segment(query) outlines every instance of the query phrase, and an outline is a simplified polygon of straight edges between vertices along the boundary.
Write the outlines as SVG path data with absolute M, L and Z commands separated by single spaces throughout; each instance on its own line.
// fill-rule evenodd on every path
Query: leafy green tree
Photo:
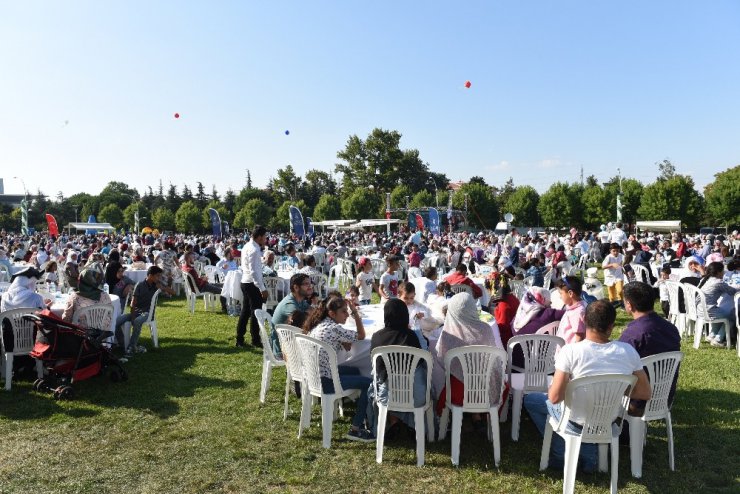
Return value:
M 489 186 L 483 177 L 479 176 L 474 176 L 469 179 L 468 183 L 471 184 L 477 184 L 485 186 Z
M 111 181 L 106 185 L 98 196 L 99 202 L 99 207 L 103 207 L 109 204 L 116 204 L 122 210 L 124 209 L 132 202 L 139 199 L 139 194 L 137 190 L 130 187 L 123 182 Z
M 295 171 L 291 165 L 287 165 L 285 169 L 277 169 L 277 176 L 270 181 L 270 188 L 272 188 L 276 203 L 288 200 L 294 201 L 298 199 L 298 193 L 302 188 L 303 181 L 300 176 L 296 175 Z
M 244 205 L 242 209 L 237 212 L 233 222 L 235 228 L 249 229 L 254 227 L 256 225 L 267 225 L 270 218 L 271 213 L 270 209 L 263 200 L 254 198 L 250 200 Z
M 170 183 L 167 193 L 165 197 L 165 206 L 173 212 L 178 210 L 178 209 L 182 203 L 182 198 L 178 195 L 177 188 L 174 184 Z
M 722 172 L 715 174 L 715 180 L 705 187 L 705 198 L 707 211 L 713 221 L 717 225 L 735 226 L 740 225 L 740 165 L 739 165 Z
M 597 184 L 595 185 L 586 185 L 581 199 L 583 207 L 583 218 L 586 225 L 593 228 L 611 221 L 613 217 L 610 213 L 609 208 L 609 197 L 606 190 Z
M 637 219 L 637 212 L 641 202 L 644 187 L 642 183 L 635 179 L 625 178 L 622 181 L 622 211 L 623 221 L 630 224 L 634 224 Z M 619 178 L 615 176 L 604 184 L 604 189 L 608 199 L 608 215 L 609 221 L 616 221 L 616 214 L 617 196 L 619 189 Z
M 175 223 L 178 232 L 189 233 L 201 231 L 202 227 L 201 215 L 201 211 L 197 206 L 194 201 L 187 201 L 182 203 L 175 214 Z
M 448 206 L 449 198 L 451 192 L 448 190 L 439 190 L 437 199 L 438 199 L 440 213 L 442 210 L 446 211 Z
M 234 203 L 234 208 L 239 212 L 246 204 L 246 203 L 253 199 L 259 199 L 263 201 L 267 207 L 272 207 L 274 204 L 272 195 L 266 190 L 254 188 L 246 189 L 248 188 L 243 188 L 236 197 Z
M 509 196 L 503 208 L 504 212 L 509 212 L 513 214 L 515 218 L 514 223 L 518 225 L 527 226 L 535 226 L 539 225 L 537 209 L 540 198 L 536 190 L 530 186 L 519 186 Z
M 304 217 L 304 224 L 305 222 L 305 216 L 311 216 L 309 209 L 303 200 L 293 201 L 288 200 L 284 202 L 278 207 L 270 221 L 270 228 L 275 231 L 288 231 L 290 227 L 290 218 L 289 207 L 292 205 L 296 206 L 301 212 Z
M 343 219 L 364 219 L 374 217 L 375 213 L 378 209 L 378 204 L 380 200 L 379 196 L 373 191 L 368 189 L 358 188 L 349 196 L 342 200 L 341 206 Z
M 409 186 L 405 184 L 401 184 L 396 186 L 391 192 L 391 208 L 404 208 L 407 206 L 406 199 L 407 195 L 409 197 L 409 201 L 414 194 Z
M 135 213 L 138 209 L 139 215 L 139 223 L 141 227 L 147 223 L 151 217 L 151 212 L 142 202 L 129 204 L 123 212 L 123 223 L 131 229 L 135 228 Z
M 671 161 L 666 158 L 661 162 L 656 163 L 659 169 L 660 174 L 657 180 L 670 180 L 676 176 L 676 170 L 675 166 L 671 162 Z
M 202 182 L 197 182 L 196 192 L 195 197 L 195 202 L 197 206 L 201 209 L 205 207 L 208 202 L 208 197 L 205 191 L 204 186 Z
M 111 203 L 103 207 L 100 212 L 98 220 L 102 222 L 107 222 L 117 229 L 121 228 L 123 224 L 123 212 L 119 206 L 115 203 Z
M 433 194 L 426 190 L 422 190 L 413 196 L 410 202 L 410 205 L 412 209 L 427 207 L 434 207 L 435 203 Z
M 205 231 L 211 231 L 212 225 L 210 215 L 210 211 L 211 207 L 217 211 L 222 222 L 226 221 L 229 222 L 232 220 L 230 214 L 226 208 L 221 202 L 212 200 L 203 208 L 202 217 L 202 225 Z
M 688 176 L 676 174 L 671 179 L 659 179 L 655 182 L 645 187 L 642 196 L 642 201 L 637 213 L 643 220 L 680 220 L 685 227 L 697 227 L 703 212 L 703 202 L 701 197 L 694 187 L 694 180 Z
M 235 211 L 236 199 L 236 195 L 230 187 L 225 194 L 223 200 L 223 204 L 229 213 L 231 218 L 233 218 L 237 211 Z
M 375 128 L 364 141 L 356 135 L 350 136 L 344 149 L 338 152 L 337 157 L 342 161 L 336 164 L 335 171 L 342 174 L 342 187 L 341 192 L 343 199 L 353 194 L 358 189 L 368 189 L 372 186 L 374 190 L 373 194 L 380 194 L 390 191 L 400 182 L 404 183 L 410 187 L 413 193 L 423 189 L 429 176 L 428 165 L 419 158 L 419 153 L 416 149 L 404 150 L 400 148 L 401 133 L 394 131 L 389 131 Z M 378 210 L 376 205 L 372 210 Z
M 464 184 L 453 197 L 453 206 L 457 209 L 463 210 L 465 205 L 465 196 L 467 193 L 468 199 L 468 209 L 467 220 L 470 225 L 478 228 L 489 229 L 493 229 L 498 221 L 499 215 L 498 206 L 492 191 L 489 186 L 476 182 Z
M 550 187 L 540 198 L 538 210 L 545 226 L 563 227 L 576 226 L 580 225 L 582 221 L 580 209 L 581 208 L 580 193 L 580 183 L 577 188 L 563 182 L 557 182 Z
M 181 195 L 180 194 L 181 203 L 192 201 L 194 200 L 194 198 L 191 190 L 186 183 L 185 185 L 184 183 L 183 187 Z
M 215 184 L 212 185 L 212 190 L 210 196 L 210 200 L 213 201 L 219 202 L 220 201 L 220 197 L 218 192 L 217 191 Z
M 318 203 L 321 197 L 326 194 L 333 195 L 337 193 L 337 187 L 335 182 L 329 173 L 320 170 L 312 169 L 307 172 L 300 192 L 300 196 L 312 210 Z
M 504 186 L 499 189 L 495 195 L 498 204 L 499 210 L 504 213 L 511 212 L 505 207 L 509 199 L 516 190 L 517 189 L 514 185 L 513 178 L 510 177 L 504 185 Z
M 341 216 L 341 201 L 336 195 L 324 194 L 320 198 L 313 212 L 313 216 L 312 217 L 314 221 L 322 221 L 339 219 Z
M 165 207 L 160 207 L 153 211 L 151 217 L 151 225 L 161 231 L 173 231 L 175 228 L 175 215 L 172 211 Z

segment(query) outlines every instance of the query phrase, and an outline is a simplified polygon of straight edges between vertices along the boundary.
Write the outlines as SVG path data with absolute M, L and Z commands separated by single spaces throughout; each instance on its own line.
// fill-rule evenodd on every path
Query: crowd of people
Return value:
M 332 346 L 338 352 L 367 337 L 360 312 L 375 299 L 383 305 L 384 327 L 371 335 L 371 348 L 392 344 L 434 350 L 433 395 L 439 414 L 445 406 L 444 363 L 446 353 L 459 346 L 484 345 L 505 349 L 512 336 L 534 334 L 549 325 L 566 344 L 557 356 L 553 384 L 548 394 L 528 394 L 524 406 L 541 432 L 548 415 L 558 415 L 568 380 L 601 373 L 635 374 L 639 380 L 632 393 L 635 414 L 651 394 L 639 358 L 681 348 L 678 328 L 652 310 L 656 299 L 669 301 L 665 285 L 673 270 L 682 272 L 681 282 L 694 284 L 705 293 L 710 316 L 731 320 L 730 328 L 712 326 L 707 341 L 718 346 L 736 333 L 733 296 L 740 288 L 740 236 L 688 236 L 680 234 L 628 234 L 619 222 L 610 230 L 604 224 L 597 232 L 572 229 L 564 234 L 510 231 L 505 234 L 456 232 L 435 236 L 401 230 L 392 234 L 339 231 L 304 239 L 271 233 L 259 225 L 247 234 L 224 239 L 186 235 L 63 235 L 57 238 L 0 234 L 0 264 L 14 279 L 2 297 L 2 311 L 18 307 L 45 308 L 50 302 L 35 294 L 38 281 L 72 289 L 62 317 L 70 321 L 83 306 L 110 302 L 109 292 L 129 301 L 130 310 L 116 321 L 117 329 L 129 321 L 135 328 L 125 353 L 129 357 L 145 351 L 138 337 L 156 289 L 174 295 L 177 283 L 195 283 L 194 289 L 220 295 L 223 312 L 231 312 L 221 284 L 200 274 L 196 263 L 211 264 L 220 275 L 239 270 L 242 299 L 235 330 L 236 347 L 270 345 L 278 357 L 282 352 L 274 332 L 270 342 L 262 342 L 255 314 L 270 297 L 264 280 L 286 270 L 292 271 L 286 292 L 272 312 L 272 325 L 287 323 Z M 383 386 L 373 391 L 371 378 L 360 374 L 356 367 L 339 365 L 341 386 L 360 391 L 348 439 L 372 442 L 377 435 L 374 402 L 386 399 L 388 383 L 382 367 L 377 378 Z M 341 260 L 350 272 L 346 292 L 332 291 L 320 300 L 311 277 L 325 275 Z M 624 310 L 633 318 L 617 342 L 610 341 L 617 310 Z M 452 403 L 462 403 L 463 381 L 460 368 L 452 368 L 451 389 Z M 413 425 L 413 417 L 401 414 L 390 417 L 388 435 Z M 328 357 L 321 355 L 321 372 L 325 393 L 333 392 Z M 126 277 L 127 267 L 148 268 L 146 281 L 136 284 Z M 582 457 L 586 470 L 595 468 L 595 449 L 583 448 Z M 554 444 L 550 465 L 562 465 L 563 444 Z M 471 420 L 476 431 L 486 430 L 486 415 L 474 415 Z M 594 272 L 602 268 L 607 300 Z M 524 355 L 519 351 L 513 354 L 513 365 L 521 365 Z

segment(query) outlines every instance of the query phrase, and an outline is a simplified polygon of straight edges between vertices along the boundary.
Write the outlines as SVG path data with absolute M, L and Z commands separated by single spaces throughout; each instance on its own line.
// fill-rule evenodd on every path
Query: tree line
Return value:
M 353 134 L 338 154 L 333 173 L 313 168 L 300 177 L 290 164 L 276 171 L 264 188 L 253 186 L 250 170 L 246 170 L 245 185 L 239 190 L 228 189 L 221 195 L 213 185 L 209 191 L 201 181 L 193 187 L 169 183 L 166 191 L 161 179 L 156 187 L 148 186 L 143 194 L 123 182 L 112 181 L 97 195 L 80 193 L 67 197 L 60 192 L 52 199 L 39 190 L 30 197 L 29 226 L 42 230 L 46 229 L 45 213 L 53 214 L 60 226 L 74 220 L 85 221 L 91 215 L 120 229 L 133 230 L 138 210 L 140 227 L 149 226 L 160 230 L 198 233 L 210 231 L 209 209 L 213 207 L 234 229 L 249 229 L 255 224 L 263 224 L 274 230 L 287 231 L 289 227 L 288 206 L 294 205 L 313 220 L 385 218 L 387 192 L 393 209 L 438 206 L 443 217 L 450 201 L 454 209 L 467 210 L 468 223 L 473 227 L 493 229 L 506 211 L 513 213 L 517 225 L 592 228 L 616 220 L 617 201 L 621 189 L 622 221 L 679 219 L 689 229 L 703 225 L 736 227 L 740 222 L 740 165 L 716 174 L 715 180 L 699 193 L 691 176 L 678 174 L 669 159 L 657 163 L 658 177 L 653 183 L 645 184 L 633 178 L 615 176 L 602 183 L 593 175 L 582 182 L 554 182 L 542 195 L 529 185 L 515 185 L 511 178 L 502 183 L 501 176 L 473 176 L 453 193 L 448 188 L 450 181 L 446 174 L 431 171 L 417 149 L 401 149 L 399 132 L 375 128 L 364 140 Z M 3 206 L 0 210 L 0 227 L 17 232 L 20 225 L 20 209 Z

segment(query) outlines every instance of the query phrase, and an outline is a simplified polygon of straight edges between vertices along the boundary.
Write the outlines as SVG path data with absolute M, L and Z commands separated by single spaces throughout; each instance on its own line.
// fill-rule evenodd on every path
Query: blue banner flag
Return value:
M 429 229 L 433 235 L 441 235 L 440 226 L 440 219 L 438 211 L 434 208 L 430 208 L 429 213 Z
M 95 235 L 97 234 L 97 230 L 93 229 L 86 229 L 85 232 L 86 235 Z M 88 223 L 97 223 L 96 217 L 93 215 L 89 215 L 88 219 Z
M 314 228 L 311 217 L 306 217 L 306 226 L 308 231 L 308 235 L 312 238 L 313 238 L 315 233 Z
M 212 208 L 209 208 L 209 214 L 211 219 L 213 236 L 217 238 L 221 238 L 222 234 L 222 230 L 221 221 L 218 211 Z
M 409 231 L 413 231 L 417 228 L 416 219 L 416 214 L 414 213 L 409 213 L 408 218 L 408 225 Z
M 304 224 L 303 217 L 300 211 L 297 207 L 291 205 L 289 209 L 290 213 L 290 220 L 291 226 L 293 233 L 297 235 L 301 238 L 304 238 L 305 234 Z

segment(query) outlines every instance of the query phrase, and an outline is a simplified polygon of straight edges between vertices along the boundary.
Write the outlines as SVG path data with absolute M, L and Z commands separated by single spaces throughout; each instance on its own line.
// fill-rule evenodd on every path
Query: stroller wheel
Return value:
M 48 388 L 44 379 L 38 379 L 36 380 L 35 380 L 33 385 L 33 389 L 38 392 L 42 392 L 46 390 Z
M 54 398 L 58 400 L 70 400 L 74 398 L 74 389 L 68 385 L 64 385 L 59 387 L 54 390 Z
M 118 369 L 112 369 L 109 374 L 109 378 L 112 382 L 116 383 L 122 380 L 123 380 L 122 371 Z

